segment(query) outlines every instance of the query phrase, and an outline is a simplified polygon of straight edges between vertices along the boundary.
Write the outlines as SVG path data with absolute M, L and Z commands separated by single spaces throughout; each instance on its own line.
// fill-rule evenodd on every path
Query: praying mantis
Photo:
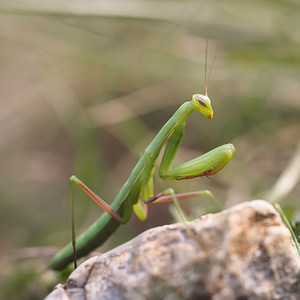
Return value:
M 141 220 L 145 220 L 147 216 L 146 206 L 151 203 L 172 202 L 174 199 L 179 200 L 205 195 L 212 196 L 210 192 L 206 190 L 179 194 L 175 194 L 169 190 L 153 196 L 153 175 L 156 161 L 165 143 L 166 145 L 161 161 L 159 169 L 159 176 L 164 179 L 169 180 L 177 179 L 175 180 L 189 179 L 197 177 L 215 175 L 230 161 L 235 151 L 233 144 L 226 144 L 218 147 L 196 158 L 174 167 L 172 165 L 174 159 L 184 137 L 186 121 L 189 115 L 194 111 L 198 111 L 209 119 L 213 118 L 213 111 L 210 99 L 207 92 L 206 67 L 205 68 L 205 94 L 194 94 L 191 100 L 183 103 L 166 123 L 148 146 L 132 171 L 128 179 L 125 183 L 112 203 L 108 204 L 74 175 L 70 177 L 69 184 L 71 196 L 71 185 L 75 183 L 78 186 L 106 211 L 88 229 L 77 238 L 75 237 L 73 203 L 71 200 L 72 220 L 72 243 L 69 244 L 55 255 L 50 264 L 51 269 L 60 270 L 64 268 L 73 261 L 76 269 L 76 259 L 85 255 L 103 243 L 120 225 L 128 222 L 133 212 L 134 211 Z

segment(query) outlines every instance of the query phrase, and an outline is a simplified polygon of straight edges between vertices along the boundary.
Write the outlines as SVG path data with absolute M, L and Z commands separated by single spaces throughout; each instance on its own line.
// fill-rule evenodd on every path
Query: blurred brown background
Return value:
M 205 44 L 208 39 L 208 64 L 215 59 L 209 84 L 209 93 L 215 112 L 214 119 L 208 120 L 198 113 L 193 113 L 188 120 L 185 138 L 176 160 L 178 164 L 224 143 L 232 142 L 236 148 L 236 154 L 228 166 L 213 179 L 197 179 L 179 182 L 165 182 L 157 178 L 154 191 L 158 192 L 171 185 L 178 192 L 209 189 L 227 206 L 243 201 L 264 197 L 286 166 L 293 154 L 300 136 L 300 34 L 299 30 L 300 4 L 296 1 L 265 1 L 24 1 L 0 1 L 0 197 L 1 205 L 0 250 L 6 254 L 1 259 L 1 293 L 8 299 L 39 299 L 56 279 L 45 277 L 42 284 L 35 283 L 35 272 L 46 266 L 50 255 L 70 240 L 70 222 L 68 196 L 68 178 L 74 173 L 110 203 L 128 177 L 138 158 L 158 131 L 184 100 L 190 99 L 193 93 L 204 93 L 204 70 Z M 146 222 L 140 222 L 134 217 L 131 223 L 121 228 L 99 251 L 105 251 L 150 227 L 173 222 L 167 205 L 150 207 L 149 218 Z M 78 189 L 74 189 L 77 231 L 81 232 L 103 212 Z M 205 198 L 182 202 L 187 213 L 194 217 L 214 209 L 209 200 Z M 299 207 L 299 184 L 282 204 L 296 218 Z M 34 259 L 22 260 L 28 255 L 33 255 Z

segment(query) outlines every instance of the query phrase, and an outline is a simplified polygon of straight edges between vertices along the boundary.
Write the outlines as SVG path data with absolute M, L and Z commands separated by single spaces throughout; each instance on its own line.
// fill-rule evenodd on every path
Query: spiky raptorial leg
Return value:
M 233 144 L 226 144 L 212 150 L 192 160 L 186 162 L 180 165 L 173 167 L 172 164 L 179 147 L 182 141 L 184 135 L 185 127 L 185 121 L 177 126 L 172 134 L 169 139 L 164 153 L 162 158 L 160 167 L 159 172 L 160 177 L 164 179 L 175 179 L 179 180 L 183 179 L 187 179 L 204 176 L 211 176 L 217 173 L 229 162 L 233 155 L 235 151 Z

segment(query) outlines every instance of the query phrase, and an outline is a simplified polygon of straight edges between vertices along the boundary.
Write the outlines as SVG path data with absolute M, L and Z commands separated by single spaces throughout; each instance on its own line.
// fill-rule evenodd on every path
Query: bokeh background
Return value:
M 236 154 L 228 166 L 212 179 L 196 179 L 188 181 L 162 181 L 155 175 L 155 192 L 171 186 L 178 192 L 210 189 L 226 207 L 243 201 L 265 197 L 289 162 L 300 138 L 300 33 L 299 29 L 300 5 L 298 1 L 132 1 L 2 1 L 0 3 L 0 167 L 0 245 L 2 254 L 0 260 L 0 299 L 41 299 L 61 277 L 51 272 L 38 273 L 46 266 L 54 252 L 70 240 L 70 218 L 68 196 L 68 178 L 74 173 L 110 203 L 128 177 L 138 158 L 162 126 L 184 100 L 190 100 L 193 93 L 204 93 L 205 44 L 208 40 L 208 67 L 211 71 L 209 93 L 215 112 L 214 119 L 208 120 L 195 111 L 188 120 L 185 137 L 175 162 L 181 163 L 224 143 L 232 142 L 236 148 Z M 98 251 L 103 252 L 135 236 L 146 228 L 174 222 L 168 205 L 154 205 L 149 208 L 149 218 L 143 223 L 134 216 L 128 225 L 122 227 Z M 103 212 L 78 189 L 75 189 L 76 231 L 81 232 Z M 181 202 L 187 214 L 194 217 L 215 209 L 210 200 L 203 198 Z M 298 218 L 300 188 L 299 184 L 281 203 L 292 217 Z

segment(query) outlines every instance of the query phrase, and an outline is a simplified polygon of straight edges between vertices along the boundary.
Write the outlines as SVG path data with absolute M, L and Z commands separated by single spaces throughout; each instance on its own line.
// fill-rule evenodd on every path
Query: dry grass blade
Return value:
M 273 203 L 279 202 L 279 201 L 287 196 L 297 184 L 300 179 L 300 141 L 299 141 L 295 152 L 292 158 L 288 164 L 286 168 L 276 182 L 269 193 L 266 197 L 266 199 Z

